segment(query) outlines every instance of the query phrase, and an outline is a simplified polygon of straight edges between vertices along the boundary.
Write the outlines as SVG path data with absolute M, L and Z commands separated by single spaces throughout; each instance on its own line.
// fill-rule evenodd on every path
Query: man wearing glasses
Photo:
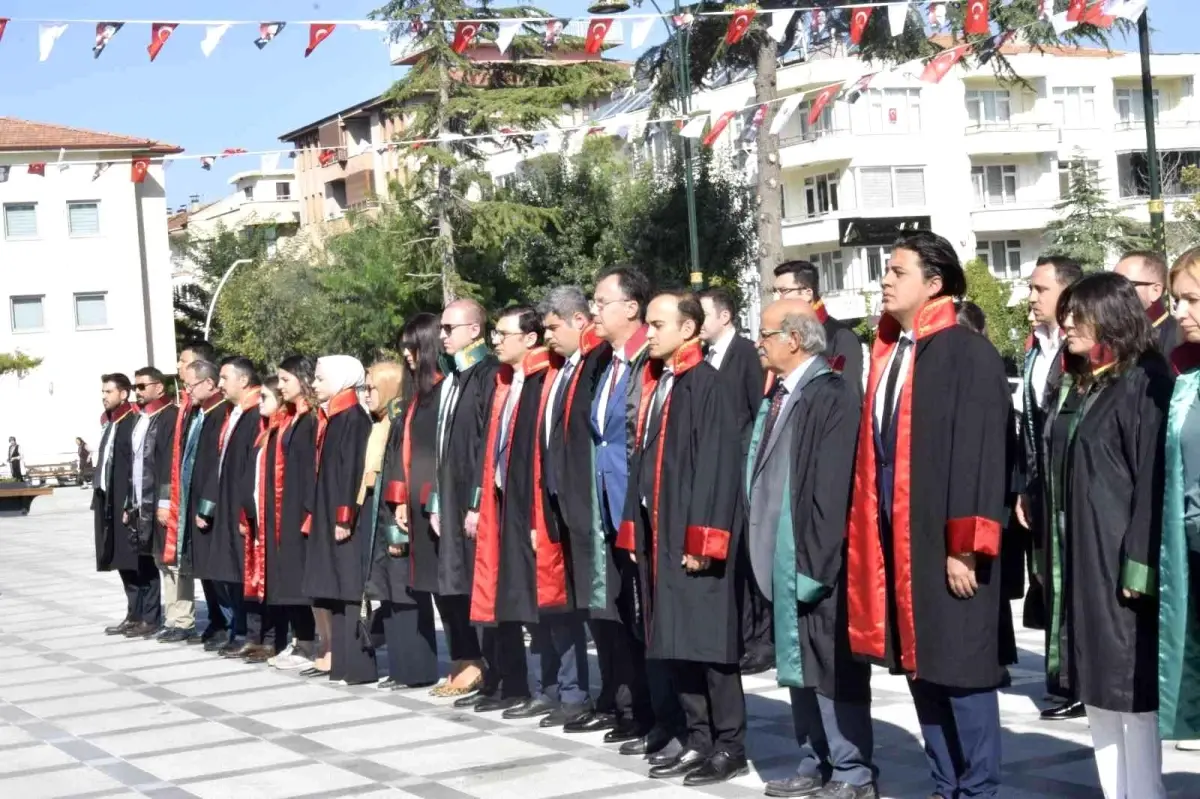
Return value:
M 864 389 L 863 376 L 863 356 L 862 345 L 854 331 L 846 324 L 830 316 L 825 307 L 819 291 L 819 271 L 812 263 L 802 260 L 786 261 L 775 268 L 772 294 L 775 299 L 799 300 L 810 307 L 825 329 L 827 342 L 824 355 L 835 371 L 844 375 L 848 383 L 861 393 Z
M 1168 360 L 1174 348 L 1180 343 L 1178 324 L 1171 313 L 1165 297 L 1168 269 L 1164 258 L 1156 252 L 1139 250 L 1126 253 L 1117 264 L 1114 271 L 1128 279 L 1133 285 L 1152 325 L 1159 350 Z

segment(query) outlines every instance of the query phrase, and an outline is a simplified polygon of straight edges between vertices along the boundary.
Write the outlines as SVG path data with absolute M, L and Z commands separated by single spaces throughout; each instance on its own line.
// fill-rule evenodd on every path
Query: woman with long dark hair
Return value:
M 1088 275 L 1064 290 L 1057 307 L 1058 322 L 1065 334 L 1066 368 L 1044 430 L 1047 485 L 1046 529 L 1048 534 L 1042 567 L 1048 609 L 1046 663 L 1048 681 L 1054 692 L 1083 702 L 1091 729 L 1100 784 L 1106 799 L 1162 799 L 1161 750 L 1157 727 L 1158 608 L 1155 596 L 1161 525 L 1162 434 L 1173 381 L 1155 346 L 1151 330 L 1132 284 L 1122 276 L 1107 272 Z

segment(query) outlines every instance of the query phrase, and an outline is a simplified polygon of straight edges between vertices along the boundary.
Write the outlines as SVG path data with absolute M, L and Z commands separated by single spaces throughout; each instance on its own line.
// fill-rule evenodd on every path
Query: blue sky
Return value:
M 209 59 L 199 48 L 203 27 L 179 27 L 153 64 L 148 61 L 149 25 L 126 25 L 98 60 L 93 59 L 94 25 L 74 23 L 59 40 L 47 62 L 39 63 L 37 25 L 19 20 L 101 19 L 116 20 L 309 20 L 362 18 L 380 2 L 358 0 L 173 0 L 167 13 L 161 0 L 4 0 L 0 14 L 13 19 L 0 42 L 0 73 L 6 77 L 0 96 L 0 115 L 157 139 L 182 146 L 191 154 L 205 154 L 236 146 L 250 151 L 282 147 L 277 136 L 381 92 L 399 76 L 378 33 L 341 27 L 307 59 L 303 58 L 308 26 L 293 25 L 261 52 L 252 44 L 258 30 L 252 26 L 234 26 Z M 258 158 L 229 158 L 205 173 L 194 160 L 174 163 L 166 178 L 171 206 L 184 204 L 191 193 L 213 200 L 228 192 L 227 179 L 234 172 L 258 166 Z M 1194 42 L 1194 0 L 1150 0 L 1155 51 L 1172 52 L 1200 49 Z M 586 0 L 552 0 L 538 4 L 551 13 L 569 17 L 586 15 Z M 609 55 L 627 58 L 634 54 L 623 47 Z M 652 40 L 662 39 L 657 28 Z

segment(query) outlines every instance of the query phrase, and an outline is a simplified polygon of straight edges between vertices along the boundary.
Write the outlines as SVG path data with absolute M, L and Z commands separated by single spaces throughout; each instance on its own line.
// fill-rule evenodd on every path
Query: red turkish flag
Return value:
M 478 22 L 469 21 L 465 22 L 456 22 L 455 27 L 455 34 L 452 44 L 452 48 L 454 52 L 460 55 L 467 49 L 478 35 L 480 25 Z
M 709 131 L 702 140 L 702 146 L 707 147 L 711 147 L 727 126 L 729 122 L 737 112 L 735 111 L 727 111 L 722 113 L 715 123 L 711 127 Z
M 161 50 L 176 28 L 178 23 L 152 23 L 152 39 L 151 43 L 148 47 L 150 61 L 153 62 Z
M 850 30 L 850 39 L 852 43 L 856 45 L 860 44 L 866 28 L 873 11 L 874 7 L 862 7 L 855 8 L 852 14 Z
M 1088 0 L 1069 0 L 1066 19 L 1067 21 L 1078 22 L 1082 20 Z
M 33 175 L 44 176 L 46 164 L 43 162 L 39 162 L 35 163 L 28 164 L 28 173 Z
M 10 20 L 7 18 L 0 18 L 0 39 L 2 39 L 6 26 Z
M 748 30 L 756 13 L 756 8 L 752 7 L 737 8 L 730 20 L 724 39 L 726 45 L 734 45 L 742 39 Z
M 808 116 L 808 123 L 810 127 L 814 126 L 825 108 L 837 95 L 841 90 L 844 84 L 841 82 L 823 87 L 813 101 Z
M 596 18 L 589 21 L 585 43 L 585 52 L 590 55 L 598 55 L 600 52 L 614 20 L 611 18 Z
M 1104 5 L 1101 3 L 1085 8 L 1080 20 L 1080 24 L 1089 24 L 1098 27 L 1109 29 L 1115 22 L 1115 17 L 1103 14 Z
M 969 45 L 961 45 L 957 47 L 945 50 L 928 63 L 920 77 L 923 82 L 939 83 L 945 76 L 967 53 Z
M 335 161 L 337 157 L 337 152 L 333 149 L 323 149 L 318 156 L 318 161 L 321 166 L 326 166 Z
M 310 23 L 309 42 L 304 54 L 307 59 L 320 43 L 332 33 L 336 26 L 335 24 L 325 23 Z
M 150 164 L 150 159 L 145 157 L 139 157 L 132 160 L 131 171 L 131 179 L 133 183 L 144 183 Z
M 964 29 L 966 34 L 973 35 L 986 35 L 990 32 L 989 11 L 989 0 L 971 0 L 968 7 Z

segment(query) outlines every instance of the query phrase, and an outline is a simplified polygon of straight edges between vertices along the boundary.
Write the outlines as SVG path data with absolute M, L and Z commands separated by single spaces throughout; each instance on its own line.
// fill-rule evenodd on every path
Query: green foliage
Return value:
M 12 374 L 22 377 L 40 365 L 43 359 L 30 356 L 17 351 L 10 353 L 0 353 L 0 376 Z
M 1200 244 L 1200 168 L 1193 166 L 1184 166 L 1179 181 L 1187 195 L 1173 204 L 1171 218 L 1166 225 L 1167 252 L 1173 258 Z
M 1011 306 L 1012 284 L 998 279 L 982 259 L 974 259 L 964 265 L 968 289 L 966 299 L 978 305 L 986 317 L 988 338 L 1004 358 L 1011 361 L 1020 357 L 1029 328 L 1027 307 L 1023 302 Z
M 190 266 L 194 280 L 174 290 L 173 294 L 177 348 L 188 341 L 203 338 L 205 321 L 212 294 L 221 278 L 236 261 L 246 259 L 256 261 L 266 256 L 266 240 L 264 232 L 253 227 L 240 231 L 231 231 L 219 226 L 216 237 L 202 238 L 189 235 L 178 246 L 177 256 Z M 244 264 L 238 269 L 253 269 L 253 264 Z
M 1149 232 L 1146 226 L 1126 216 L 1109 201 L 1103 190 L 1095 165 L 1087 160 L 1079 151 L 1070 163 L 1068 193 L 1055 208 L 1061 216 L 1046 227 L 1047 255 L 1058 255 L 1073 258 L 1090 270 L 1102 269 L 1106 266 L 1113 251 L 1124 251 L 1150 248 Z

